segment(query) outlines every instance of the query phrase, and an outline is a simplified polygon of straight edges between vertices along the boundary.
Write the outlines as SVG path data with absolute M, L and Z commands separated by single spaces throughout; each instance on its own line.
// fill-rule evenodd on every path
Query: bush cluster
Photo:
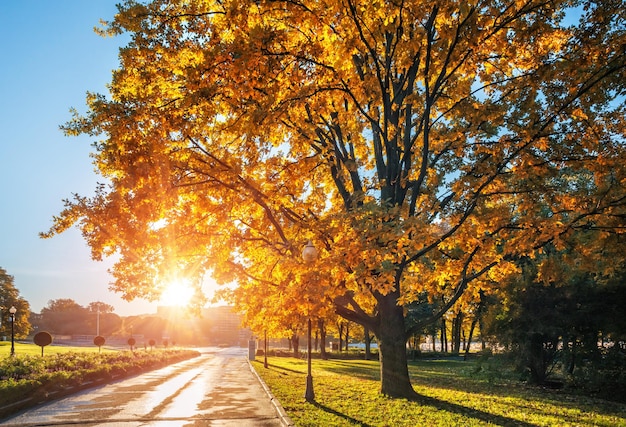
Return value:
M 582 366 L 572 375 L 570 379 L 574 387 L 588 394 L 594 395 L 609 400 L 613 400 L 626 403 L 626 351 L 618 346 L 614 346 L 604 350 L 598 360 L 592 361 L 583 361 Z

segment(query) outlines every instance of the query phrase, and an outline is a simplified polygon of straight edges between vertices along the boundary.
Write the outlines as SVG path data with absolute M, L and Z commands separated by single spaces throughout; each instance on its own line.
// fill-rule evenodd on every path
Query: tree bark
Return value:
M 406 349 L 406 342 L 405 321 L 402 307 L 397 304 L 398 292 L 394 291 L 384 296 L 379 294 L 377 295 L 379 314 L 379 321 L 376 333 L 379 345 L 379 355 L 381 374 L 381 393 L 388 396 L 413 399 L 418 396 L 413 389 L 409 379 Z
M 479 313 L 477 313 L 472 321 L 470 328 L 469 335 L 465 349 L 464 358 L 465 361 L 468 357 L 471 349 L 471 345 L 475 328 L 478 321 L 478 319 Z
M 440 339 L 441 343 L 441 352 L 443 353 L 447 353 L 448 349 L 447 334 L 447 327 L 445 319 L 442 318 L 441 323 Z
M 464 317 L 462 312 L 458 312 L 453 320 L 452 327 L 452 353 L 458 355 L 461 349 L 461 337 L 462 331 L 463 317 Z
M 338 349 L 339 353 L 341 353 L 343 349 L 343 329 L 344 323 L 342 322 L 338 322 L 337 325 L 338 332 L 339 338 L 339 342 Z
M 378 343 L 381 378 L 381 393 L 392 398 L 405 398 L 413 400 L 417 400 L 419 396 L 413 389 L 409 378 L 406 345 L 408 335 L 402 306 L 398 306 L 399 290 L 397 285 L 396 289 L 384 295 L 376 291 L 371 291 L 377 303 L 374 317 L 368 315 L 353 301 L 348 301 L 354 310 L 339 304 L 335 307 L 337 314 L 346 319 L 368 327 L 377 338 Z M 340 325 L 338 321 L 338 330 Z
M 300 357 L 299 352 L 299 336 L 296 334 L 294 334 L 291 339 L 290 342 L 292 343 L 293 351 L 293 357 L 298 358 Z
M 321 359 L 326 360 L 328 357 L 326 350 L 326 331 L 325 327 L 324 320 L 320 319 L 318 322 L 318 327 L 320 335 L 320 355 Z
M 371 358 L 371 342 L 370 331 L 368 327 L 364 325 L 364 331 L 365 351 L 365 360 L 370 360 Z
M 468 341 L 465 349 L 464 360 L 468 358 L 471 348 L 472 341 L 475 328 L 480 321 L 482 317 L 482 313 L 485 302 L 484 297 L 484 293 L 482 290 L 479 292 L 480 298 L 479 303 L 472 321 L 469 333 Z M 482 339 L 483 347 L 483 351 L 485 345 Z

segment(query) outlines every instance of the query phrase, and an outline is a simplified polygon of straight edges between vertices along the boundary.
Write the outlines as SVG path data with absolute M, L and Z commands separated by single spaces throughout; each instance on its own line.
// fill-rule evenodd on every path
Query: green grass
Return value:
M 61 346 L 52 344 L 44 347 L 44 356 L 50 354 L 59 354 L 78 351 L 92 353 L 98 353 L 99 351 L 97 346 L 78 347 L 68 346 Z M 32 355 L 41 356 L 41 347 L 34 344 L 27 344 L 15 342 L 15 354 L 20 355 Z M 0 358 L 10 355 L 10 351 L 11 345 L 10 341 L 0 341 Z M 103 346 L 101 352 L 113 351 L 119 351 L 109 347 Z
M 379 394 L 379 365 L 377 361 L 352 360 L 312 360 L 316 403 L 307 403 L 304 399 L 306 361 L 294 358 L 268 357 L 269 369 L 264 369 L 262 361 L 253 362 L 255 368 L 297 426 L 427 426 L 626 426 L 626 405 L 572 394 L 564 390 L 548 390 L 528 386 L 491 369 L 479 368 L 478 361 L 422 360 L 410 363 L 409 369 L 414 388 L 421 397 L 418 401 L 388 398 Z

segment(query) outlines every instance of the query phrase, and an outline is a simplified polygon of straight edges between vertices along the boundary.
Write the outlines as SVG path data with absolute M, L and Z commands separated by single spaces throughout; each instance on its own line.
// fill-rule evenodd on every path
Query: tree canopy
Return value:
M 100 32 L 110 35 L 129 33 L 132 41 L 120 51 L 120 68 L 114 71 L 109 95 L 88 93 L 88 113 L 75 115 L 63 128 L 70 135 L 85 133 L 94 136 L 94 163 L 105 180 L 93 197 L 75 196 L 56 219 L 48 237 L 78 223 L 96 259 L 117 253 L 112 288 L 127 298 L 155 298 L 170 274 L 200 276 L 208 271 L 220 282 L 238 282 L 234 299 L 250 308 L 272 303 L 266 311 L 285 316 L 316 313 L 326 307 L 369 328 L 378 337 L 381 361 L 381 392 L 393 396 L 413 396 L 406 367 L 405 343 L 409 334 L 402 309 L 425 294 L 444 302 L 430 320 L 435 319 L 457 302 L 471 301 L 517 269 L 511 259 L 540 251 L 547 243 L 559 249 L 575 244 L 580 229 L 595 235 L 579 247 L 590 259 L 622 249 L 626 210 L 624 138 L 625 12 L 621 1 L 446 1 L 433 3 L 422 0 L 386 1 L 203 1 L 159 0 L 143 3 L 127 0 Z M 321 255 L 313 268 L 301 262 L 300 250 L 311 239 Z M 615 267 L 605 262 L 603 274 Z
M 11 332 L 10 307 L 16 307 L 15 322 L 13 329 L 16 338 L 21 338 L 27 336 L 31 328 L 29 321 L 30 310 L 30 306 L 27 300 L 22 297 L 14 282 L 14 277 L 8 274 L 5 269 L 0 267 L 0 336 L 7 337 L 11 337 Z
M 49 300 L 47 306 L 41 310 L 39 327 L 54 334 L 69 335 L 83 334 L 90 335 L 94 335 L 98 330 L 103 335 L 108 336 L 120 328 L 121 324 L 121 320 L 119 316 L 113 313 L 114 307 L 102 302 L 92 302 L 85 308 L 72 299 L 62 299 Z

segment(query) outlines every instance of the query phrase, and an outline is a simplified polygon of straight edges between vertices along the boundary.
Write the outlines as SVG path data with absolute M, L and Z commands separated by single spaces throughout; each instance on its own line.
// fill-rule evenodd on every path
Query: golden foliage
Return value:
M 520 255 L 532 254 L 548 243 L 567 249 L 580 229 L 600 233 L 588 249 L 589 260 L 601 252 L 602 241 L 623 235 L 625 210 L 624 99 L 624 11 L 608 0 L 588 9 L 581 23 L 563 21 L 564 16 L 575 12 L 569 1 L 441 2 L 376 0 L 367 2 L 322 0 L 313 2 L 160 0 L 141 6 L 129 0 L 102 33 L 131 33 L 132 42 L 120 52 L 121 67 L 114 73 L 109 96 L 88 95 L 89 114 L 75 117 L 64 127 L 68 134 L 86 133 L 104 138 L 95 144 L 94 163 L 107 182 L 92 199 L 76 198 L 56 220 L 51 235 L 78 223 L 96 258 L 118 252 L 114 289 L 129 297 L 156 297 L 153 282 L 173 269 L 196 277 L 208 271 L 220 282 L 240 284 L 232 296 L 249 315 L 250 324 L 267 325 L 270 318 L 282 318 L 282 325 L 298 323 L 294 316 L 323 315 L 342 297 L 342 315 L 376 326 L 373 319 L 383 298 L 395 298 L 399 304 L 410 304 L 426 291 L 433 298 L 469 302 L 516 270 L 511 261 Z M 321 254 L 313 269 L 300 260 L 300 248 L 311 238 Z

